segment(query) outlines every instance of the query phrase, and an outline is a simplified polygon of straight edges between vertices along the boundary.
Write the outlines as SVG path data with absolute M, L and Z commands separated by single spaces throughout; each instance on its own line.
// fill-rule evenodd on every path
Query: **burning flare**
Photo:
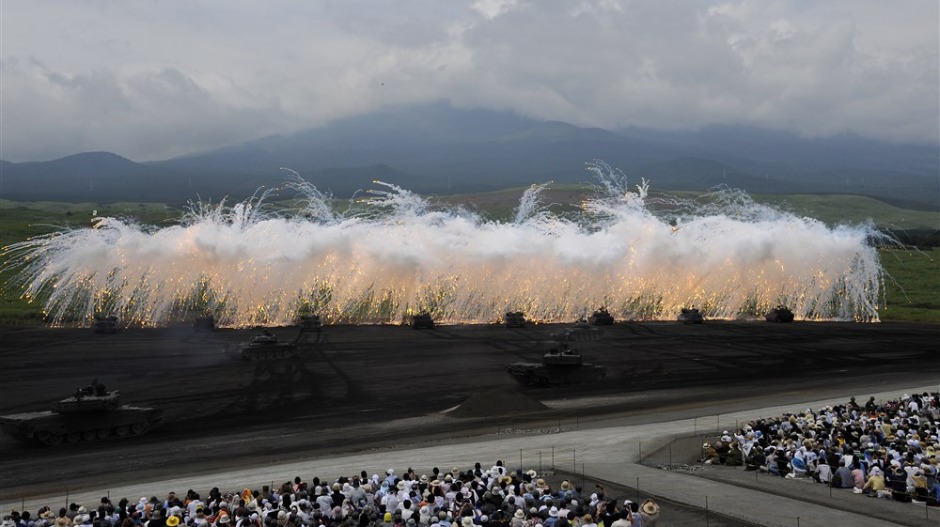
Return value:
M 512 222 L 493 221 L 465 211 L 436 210 L 417 195 L 388 184 L 365 200 L 366 206 L 337 212 L 327 197 L 301 181 L 293 186 L 305 196 L 305 206 L 288 213 L 265 212 L 264 196 L 231 206 L 196 204 L 179 225 L 155 230 L 114 218 L 96 218 L 94 227 L 61 232 L 11 245 L 4 250 L 5 268 L 19 270 L 12 284 L 23 289 L 25 297 L 42 302 L 50 320 L 57 324 L 73 320 L 91 321 L 95 315 L 117 315 L 125 325 L 163 325 L 198 312 L 212 313 L 219 325 L 239 326 L 292 324 L 300 312 L 318 313 L 326 323 L 397 323 L 413 313 L 428 311 L 439 321 L 471 323 L 492 322 L 505 311 L 520 310 L 535 321 L 570 321 L 604 305 L 617 319 L 674 319 L 682 307 L 695 305 L 709 318 L 757 317 L 778 303 L 788 305 L 799 319 L 876 321 L 883 271 L 870 239 L 878 234 L 871 225 L 830 227 L 756 203 L 741 192 L 725 191 L 713 194 L 707 203 L 660 199 L 652 212 L 645 182 L 631 191 L 622 173 L 598 162 L 587 167 L 599 177 L 598 196 L 585 202 L 576 217 L 559 216 L 539 207 L 540 185 L 526 191 Z

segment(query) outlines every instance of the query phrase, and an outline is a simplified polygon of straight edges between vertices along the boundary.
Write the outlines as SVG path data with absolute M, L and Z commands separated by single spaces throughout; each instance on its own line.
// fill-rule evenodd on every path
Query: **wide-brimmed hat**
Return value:
M 169 527 L 176 527 L 179 525 L 180 521 L 179 517 L 175 516 L 170 516 L 166 521 L 166 525 Z
M 516 518 L 522 519 L 525 515 L 522 509 L 520 508 L 515 511 L 514 516 Z
M 642 505 L 642 512 L 648 515 L 654 515 L 659 513 L 659 506 L 653 500 L 647 499 Z

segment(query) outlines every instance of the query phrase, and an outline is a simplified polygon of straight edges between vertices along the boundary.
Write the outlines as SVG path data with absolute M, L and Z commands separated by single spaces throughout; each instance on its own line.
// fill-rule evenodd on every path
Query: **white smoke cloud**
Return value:
M 430 210 L 420 197 L 396 189 L 377 195 L 376 212 L 312 222 L 305 214 L 269 216 L 254 202 L 202 210 L 183 225 L 153 231 L 112 218 L 100 218 L 95 229 L 81 229 L 11 245 L 3 256 L 30 298 L 42 303 L 52 322 L 89 321 L 96 315 L 117 315 L 126 325 L 162 325 L 202 312 L 211 312 L 221 324 L 235 326 L 291 324 L 303 309 L 312 309 L 328 322 L 382 323 L 403 321 L 410 315 L 427 311 L 440 321 L 486 323 L 507 311 L 522 310 L 534 321 L 570 321 L 604 305 L 618 318 L 674 320 L 680 309 L 695 304 L 710 318 L 758 317 L 767 309 L 785 302 L 800 319 L 877 321 L 882 272 L 877 252 L 868 242 L 873 230 L 866 225 L 831 229 L 816 221 L 782 213 L 740 197 L 706 208 L 692 208 L 677 217 L 658 217 L 645 208 L 643 188 L 636 193 L 614 194 L 588 204 L 585 215 L 572 220 L 536 212 L 510 223 L 487 221 L 471 214 Z M 600 164 L 593 170 L 607 180 L 621 176 Z M 534 187 L 523 200 L 530 202 L 540 187 Z

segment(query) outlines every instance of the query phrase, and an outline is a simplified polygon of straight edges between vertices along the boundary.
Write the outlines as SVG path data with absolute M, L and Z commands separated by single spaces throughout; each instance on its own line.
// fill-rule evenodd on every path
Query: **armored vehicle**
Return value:
M 580 319 L 560 332 L 552 333 L 552 338 L 561 343 L 566 343 L 601 340 L 603 333 L 598 327 L 593 326 L 585 320 Z
M 781 304 L 768 312 L 765 316 L 766 321 L 771 322 L 788 323 L 794 321 L 794 313 L 787 307 L 782 305 Z
M 613 317 L 606 308 L 601 308 L 593 313 L 589 319 L 589 323 L 593 326 L 608 326 L 613 325 L 614 321 Z
M 693 308 L 682 308 L 681 312 L 676 320 L 689 324 L 702 324 L 704 321 L 703 315 L 701 313 L 697 308 L 691 307 Z
M 430 314 L 426 313 L 422 313 L 413 316 L 412 325 L 413 329 L 433 329 L 435 325 L 434 321 Z
M 322 328 L 319 315 L 305 315 L 300 317 L 299 334 L 291 341 L 282 341 L 268 329 L 263 330 L 262 334 L 252 337 L 249 342 L 228 347 L 225 352 L 229 355 L 249 361 L 268 360 L 281 360 L 296 357 L 308 342 L 311 335 L 316 334 L 318 340 Z
M 117 316 L 108 316 L 106 317 L 95 317 L 93 328 L 95 333 L 110 334 L 116 333 L 120 331 Z
M 54 446 L 63 443 L 74 443 L 124 437 L 146 433 L 161 420 L 162 410 L 151 408 L 121 405 L 118 391 L 107 391 L 103 385 L 94 381 L 90 386 L 81 388 L 72 396 L 54 403 L 49 411 L 30 412 L 0 416 L 0 428 L 9 435 L 21 441 Z
M 214 316 L 210 314 L 208 315 L 196 317 L 193 321 L 193 329 L 197 331 L 214 331 L 216 328 Z
M 581 354 L 577 351 L 569 349 L 566 344 L 559 349 L 553 349 L 542 356 L 541 362 L 517 362 L 507 366 L 507 371 L 513 379 L 524 385 L 545 386 L 591 382 L 603 378 L 606 374 L 605 369 L 600 366 L 584 362 Z
M 297 356 L 308 341 L 311 334 L 320 334 L 321 326 L 319 317 L 315 315 L 301 317 L 300 331 L 293 341 L 282 341 L 268 329 L 263 330 L 262 334 L 252 337 L 250 341 L 226 349 L 226 354 L 250 361 L 267 360 L 282 360 Z
M 514 312 L 506 312 L 504 321 L 506 328 L 520 328 L 525 327 L 526 323 L 524 314 L 520 311 Z

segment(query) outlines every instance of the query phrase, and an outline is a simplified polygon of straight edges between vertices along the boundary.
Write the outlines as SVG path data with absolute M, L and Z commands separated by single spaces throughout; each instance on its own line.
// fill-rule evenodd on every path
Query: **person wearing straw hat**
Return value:
M 660 507 L 651 497 L 645 500 L 640 508 L 640 515 L 642 519 L 642 525 L 645 527 L 656 527 L 659 520 L 660 512 Z

